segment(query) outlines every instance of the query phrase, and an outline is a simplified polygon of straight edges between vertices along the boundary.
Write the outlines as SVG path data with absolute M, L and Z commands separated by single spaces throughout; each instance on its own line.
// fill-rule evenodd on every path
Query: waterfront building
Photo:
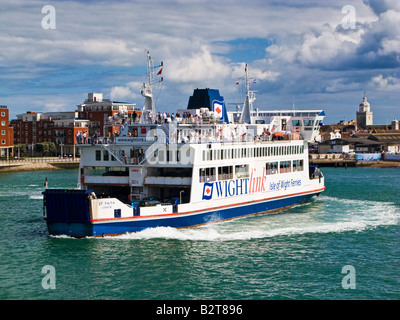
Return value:
M 365 92 L 364 93 L 363 101 L 362 101 L 359 106 L 359 110 L 356 114 L 357 125 L 359 129 L 367 129 L 367 126 L 373 125 L 373 113 L 370 109 L 370 104 L 367 100 L 367 98 Z
M 329 140 L 323 142 L 318 145 L 318 154 L 335 153 L 348 153 L 352 152 L 357 153 L 371 153 L 380 152 L 383 144 L 381 142 L 372 140 L 373 139 L 368 139 L 364 136 L 360 138 L 354 136 L 350 138 L 344 138 Z
M 395 117 L 394 119 L 391 123 L 391 130 L 400 130 L 399 121 L 395 120 L 397 119 Z
M 12 120 L 11 124 L 14 128 L 14 142 L 16 145 L 23 144 L 27 146 L 29 150 L 32 150 L 37 143 L 47 142 L 54 143 L 57 147 L 57 153 L 62 156 L 65 154 L 75 156 L 76 152 L 77 139 L 75 138 L 78 133 L 81 134 L 87 133 L 89 129 L 89 120 L 77 118 L 79 112 L 46 112 L 48 113 L 28 111 L 27 113 L 17 115 L 17 119 Z
M 88 141 L 94 136 L 110 136 L 115 134 L 124 123 L 124 118 L 128 123 L 128 119 L 135 119 L 139 120 L 141 112 L 134 109 L 136 104 L 132 103 L 112 101 L 108 99 L 103 99 L 103 93 L 88 93 L 88 98 L 81 104 L 77 106 L 77 111 L 65 112 L 39 112 L 29 111 L 25 113 L 17 115 L 17 119 L 11 120 L 11 125 L 14 131 L 12 135 L 14 144 L 23 144 L 27 146 L 28 150 L 32 150 L 37 143 L 47 142 L 51 142 L 55 144 L 59 155 L 71 155 L 75 156 L 78 151 L 76 146 L 85 140 Z M 118 115 L 119 121 L 112 121 Z
M 88 98 L 81 105 L 77 105 L 79 118 L 83 119 L 87 119 L 90 121 L 89 130 L 89 134 L 92 135 L 97 131 L 103 136 L 113 135 L 124 123 L 121 123 L 125 120 L 119 120 L 120 122 L 111 121 L 118 116 L 126 120 L 135 118 L 135 120 L 139 120 L 139 116 L 141 115 L 141 111 L 135 110 L 135 103 L 112 101 L 108 99 L 103 99 L 103 93 L 88 93 Z
M 8 160 L 8 158 L 11 150 L 11 154 L 14 147 L 13 135 L 14 135 L 13 131 L 13 127 L 10 126 L 9 121 L 9 112 L 8 107 L 4 105 L 0 105 L 0 156 L 3 157 L 7 157 Z

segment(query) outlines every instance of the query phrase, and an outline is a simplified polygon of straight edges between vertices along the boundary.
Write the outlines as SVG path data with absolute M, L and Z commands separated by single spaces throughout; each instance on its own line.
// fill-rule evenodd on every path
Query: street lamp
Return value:
M 180 204 L 182 204 L 182 193 L 184 193 L 184 190 L 181 190 L 180 193 Z
M 63 157 L 63 147 L 65 145 L 61 143 L 60 145 L 61 149 L 61 155 L 60 155 L 62 159 Z

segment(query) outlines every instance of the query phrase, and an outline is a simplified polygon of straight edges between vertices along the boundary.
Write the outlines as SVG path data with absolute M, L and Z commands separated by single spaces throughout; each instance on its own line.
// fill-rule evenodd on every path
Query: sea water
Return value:
M 254 216 L 187 229 L 157 228 L 113 237 L 76 239 L 65 236 L 49 236 L 43 218 L 42 193 L 46 176 L 51 188 L 75 188 L 77 181 L 77 170 L 67 170 L 7 173 L 0 173 L 0 299 L 234 299 L 400 299 L 400 168 L 324 168 L 326 191 L 311 201 L 274 214 Z

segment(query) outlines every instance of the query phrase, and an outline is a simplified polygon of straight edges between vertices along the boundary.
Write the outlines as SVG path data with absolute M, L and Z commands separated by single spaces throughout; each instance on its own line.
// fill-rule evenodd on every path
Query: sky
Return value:
M 163 60 L 163 84 L 154 90 L 157 111 L 176 112 L 176 108 L 186 108 L 190 96 L 195 88 L 219 89 L 230 111 L 236 109 L 235 104 L 243 102 L 244 88 L 244 64 L 248 63 L 250 77 L 256 80 L 251 89 L 257 91 L 254 107 L 264 110 L 289 109 L 323 109 L 326 114 L 325 124 L 354 120 L 365 91 L 374 113 L 374 124 L 389 124 L 395 118 L 400 121 L 400 0 L 344 0 L 326 1 L 308 0 L 304 1 L 286 0 L 194 0 L 76 1 L 0 0 L 0 105 L 8 105 L 11 119 L 24 112 L 75 111 L 77 105 L 83 103 L 89 92 L 102 92 L 104 98 L 133 103 L 140 109 L 145 99 L 140 95 L 141 84 L 146 81 L 146 50 L 149 50 L 156 66 Z

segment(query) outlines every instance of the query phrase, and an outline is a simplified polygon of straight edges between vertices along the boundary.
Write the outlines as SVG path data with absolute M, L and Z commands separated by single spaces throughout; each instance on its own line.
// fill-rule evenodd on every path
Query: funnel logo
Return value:
M 213 183 L 204 183 L 203 189 L 203 193 L 202 200 L 208 200 L 212 199 L 213 185 Z
M 223 102 L 215 101 L 213 101 L 213 109 L 216 114 L 220 119 L 223 115 Z

